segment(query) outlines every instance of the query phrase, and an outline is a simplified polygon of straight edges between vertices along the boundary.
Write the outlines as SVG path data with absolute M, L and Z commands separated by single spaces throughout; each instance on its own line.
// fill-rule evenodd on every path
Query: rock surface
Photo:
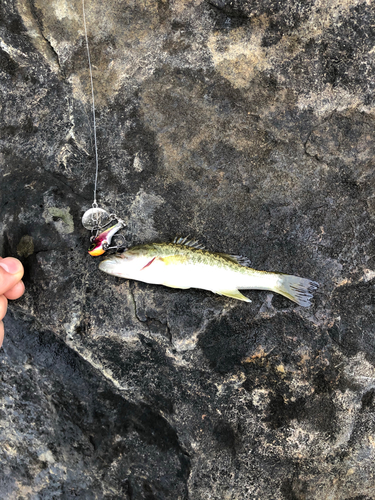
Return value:
M 86 13 L 97 109 L 99 164 L 98 202 L 127 220 L 126 242 L 170 241 L 176 235 L 191 235 L 210 249 L 249 256 L 254 267 L 310 277 L 321 284 L 312 307 L 306 310 L 268 292 L 247 292 L 251 305 L 197 290 L 175 290 L 110 277 L 98 271 L 98 260 L 88 256 L 89 235 L 79 221 L 92 202 L 94 170 L 91 100 L 81 1 L 8 0 L 0 4 L 0 255 L 18 255 L 25 267 L 26 296 L 11 305 L 6 321 L 6 338 L 0 354 L 0 492 L 5 499 L 45 499 L 60 498 L 156 500 L 313 499 L 367 500 L 375 498 L 375 234 L 375 101 L 375 12 L 372 2 L 359 0 L 317 0 L 278 2 L 267 0 L 145 0 L 141 2 L 86 0 Z

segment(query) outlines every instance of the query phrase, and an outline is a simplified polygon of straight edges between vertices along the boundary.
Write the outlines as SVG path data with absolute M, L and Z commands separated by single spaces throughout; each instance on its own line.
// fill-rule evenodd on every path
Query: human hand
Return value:
M 0 349 L 2 345 L 4 336 L 4 326 L 2 321 L 7 311 L 8 299 L 13 300 L 21 297 L 24 292 L 24 285 L 21 280 L 24 272 L 23 266 L 19 260 L 11 257 L 3 258 L 0 257 Z

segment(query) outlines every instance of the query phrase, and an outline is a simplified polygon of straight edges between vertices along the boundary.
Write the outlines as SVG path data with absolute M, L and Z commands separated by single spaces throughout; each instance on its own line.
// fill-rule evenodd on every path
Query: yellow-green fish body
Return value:
M 161 284 L 169 287 L 185 289 L 192 288 L 199 288 L 240 300 L 251 302 L 248 298 L 241 294 L 238 290 L 247 289 L 269 290 L 285 296 L 300 305 L 306 307 L 310 305 L 311 293 L 318 285 L 313 281 L 295 276 L 255 270 L 243 265 L 241 258 L 225 254 L 209 252 L 195 242 L 189 242 L 181 238 L 172 243 L 154 243 L 135 246 L 122 253 L 110 256 L 101 262 L 99 267 L 102 271 L 115 276 L 141 281 L 152 284 Z

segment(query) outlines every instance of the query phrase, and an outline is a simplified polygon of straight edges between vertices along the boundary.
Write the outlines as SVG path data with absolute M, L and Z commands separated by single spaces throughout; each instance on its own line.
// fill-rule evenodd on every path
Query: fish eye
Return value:
M 96 244 L 94 243 L 89 247 L 89 251 L 91 251 L 95 249 L 96 248 Z

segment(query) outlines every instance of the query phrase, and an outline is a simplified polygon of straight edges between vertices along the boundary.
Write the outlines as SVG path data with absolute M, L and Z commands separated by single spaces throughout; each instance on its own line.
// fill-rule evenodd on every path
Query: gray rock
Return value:
M 95 166 L 88 66 L 80 2 L 14 0 L 0 5 L 0 255 L 20 256 L 25 267 L 26 296 L 10 305 L 3 348 L 0 352 L 0 492 L 4 499 L 100 498 L 141 500 L 328 499 L 375 499 L 375 378 L 374 295 L 375 272 L 374 75 L 375 13 L 370 1 L 197 1 L 87 2 L 86 13 L 97 109 L 99 160 L 98 202 L 128 222 L 124 235 L 128 244 L 172 240 L 175 235 L 189 235 L 213 250 L 246 255 L 255 268 L 301 275 L 321 283 L 312 307 L 304 310 L 284 298 L 267 292 L 247 291 L 251 305 L 197 290 L 176 290 L 113 278 L 98 271 L 98 260 L 88 256 L 89 234 L 81 225 L 82 213 L 92 205 Z

